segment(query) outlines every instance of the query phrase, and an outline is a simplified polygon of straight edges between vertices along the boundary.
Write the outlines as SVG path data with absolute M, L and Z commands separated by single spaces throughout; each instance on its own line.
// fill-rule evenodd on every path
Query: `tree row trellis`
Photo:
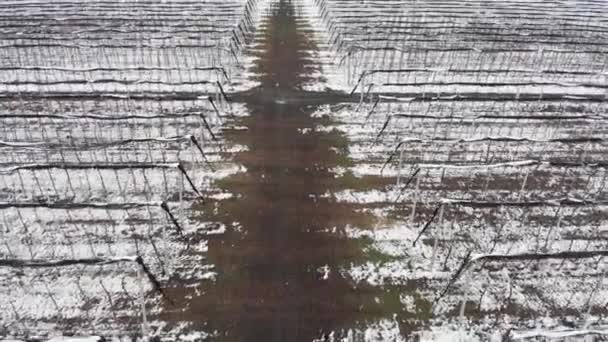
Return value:
M 529 124 L 540 121 L 542 114 L 534 118 L 524 115 L 518 118 L 489 116 L 485 125 L 479 116 L 455 121 L 444 114 L 424 116 L 424 126 L 412 130 L 425 134 L 409 138 L 412 117 L 409 110 L 399 118 L 406 121 L 386 130 L 386 122 L 395 118 L 389 114 L 379 120 L 369 119 L 364 124 L 379 128 L 369 141 L 374 158 L 378 158 L 378 170 L 394 177 L 395 183 L 390 200 L 408 213 L 406 221 L 416 232 L 413 248 L 418 241 L 427 246 L 425 250 L 428 270 L 438 275 L 456 268 L 455 262 L 471 251 L 488 255 L 525 253 L 536 254 L 554 252 L 605 251 L 607 247 L 604 235 L 606 204 L 605 119 L 595 114 L 586 117 L 563 115 L 552 121 L 545 117 L 544 122 L 550 134 Z M 507 305 L 513 296 L 505 297 L 490 284 L 500 287 L 508 282 L 510 293 L 517 284 L 520 298 L 512 301 L 526 306 L 529 287 L 540 287 L 553 294 L 544 299 L 539 307 L 548 306 L 552 311 L 541 310 L 536 314 L 559 314 L 560 307 L 550 301 L 557 301 L 561 294 L 537 278 L 519 281 L 517 274 L 548 267 L 558 274 L 579 266 L 595 283 L 574 286 L 572 290 L 563 289 L 570 297 L 587 292 L 588 298 L 584 303 L 568 300 L 560 309 L 564 311 L 575 309 L 591 318 L 577 327 L 584 330 L 590 323 L 601 323 L 607 303 L 596 293 L 605 291 L 604 279 L 605 263 L 603 255 L 595 258 L 595 263 L 572 263 L 568 254 L 563 254 L 560 262 L 549 265 L 531 260 L 510 269 L 496 260 L 494 268 L 487 270 L 484 262 L 458 281 L 467 288 L 473 278 L 489 284 L 473 290 L 479 297 L 464 292 L 469 301 L 478 301 L 478 311 L 494 312 L 492 306 L 484 309 L 483 302 L 501 300 Z M 476 125 L 484 125 L 508 134 L 485 135 Z M 581 275 L 574 275 L 563 282 L 576 284 Z M 466 308 L 463 303 L 460 310 L 463 317 Z M 508 275 L 503 274 L 504 269 L 509 269 Z M 445 135 L 439 128 L 445 126 Z M 595 125 L 587 126 L 590 119 Z M 483 299 L 493 295 L 494 299 Z
M 243 111 L 239 105 L 228 102 L 227 92 L 243 84 L 243 51 L 252 39 L 258 12 L 258 1 L 107 1 L 95 2 L 75 0 L 56 5 L 48 2 L 13 2 L 0 5 L 0 68 L 4 77 L 0 81 L 0 240 L 0 337 L 34 338 L 58 335 L 147 336 L 155 332 L 160 322 L 153 320 L 164 304 L 173 302 L 163 289 L 173 281 L 196 281 L 209 266 L 202 262 L 206 244 L 199 234 L 216 228 L 217 223 L 192 221 L 190 210 L 191 203 L 204 201 L 211 178 L 225 166 L 224 155 L 231 147 L 223 144 L 222 129 Z
M 382 241 L 403 248 L 408 276 L 426 285 L 417 290 L 429 299 L 438 320 L 468 320 L 471 330 L 489 333 L 503 329 L 504 337 L 516 340 L 606 334 L 608 306 L 606 281 L 606 165 L 608 33 L 606 6 L 592 0 L 562 5 L 553 12 L 542 2 L 479 2 L 313 0 L 326 30 L 334 60 L 327 68 L 340 77 L 329 84 L 359 98 L 359 104 L 344 106 L 333 114 L 351 142 L 350 154 L 356 173 L 391 178 L 394 185 L 385 188 L 383 203 L 407 233 L 398 240 Z M 541 330 L 525 331 L 534 325 L 543 325 L 541 316 L 556 320 Z M 568 332 L 560 322 L 568 321 Z
M 604 253 L 608 247 L 605 240 L 606 182 L 605 105 L 584 105 L 585 114 L 562 111 L 551 103 L 535 101 L 531 107 L 509 104 L 510 108 L 520 110 L 506 114 L 492 114 L 487 103 L 448 104 L 414 103 L 384 102 L 354 108 L 363 125 L 372 131 L 362 143 L 368 152 L 357 157 L 364 163 L 371 163 L 379 173 L 396 181 L 386 198 L 404 212 L 403 220 L 415 233 L 410 246 L 421 253 L 421 266 L 440 280 L 457 270 L 459 262 L 471 252 L 487 256 L 492 262 L 478 262 L 452 281 L 459 286 L 436 285 L 437 292 L 446 287 L 445 296 L 436 295 L 437 313 L 446 314 L 444 305 L 459 306 L 459 317 L 489 314 L 499 318 L 517 307 L 529 307 L 531 312 L 521 318 L 531 319 L 539 315 L 559 315 L 565 312 L 578 312 L 580 322 L 573 323 L 580 332 L 589 330 L 592 325 L 604 332 L 607 304 L 604 298 L 606 265 Z M 555 283 L 532 275 L 552 270 L 565 286 L 557 289 Z M 553 252 L 557 261 L 548 264 L 533 257 Z M 529 258 L 513 259 L 508 266 L 497 255 L 509 256 L 524 254 Z M 585 259 L 569 260 L 572 254 L 597 251 Z M 471 109 L 476 113 L 465 117 L 453 107 Z M 545 292 L 541 300 L 533 290 Z M 426 113 L 419 111 L 420 107 L 428 109 Z M 532 109 L 532 114 L 520 108 Z
M 99 132 L 114 131 L 114 135 L 99 136 L 87 135 L 82 126 L 101 121 L 85 117 L 53 118 L 54 122 L 40 122 L 41 118 L 17 117 L 3 119 L 11 135 L 2 138 L 1 149 L 5 157 L 0 174 L 3 189 L 1 209 L 3 218 L 2 227 L 3 257 L 17 260 L 68 260 L 99 257 L 108 258 L 136 255 L 147 261 L 150 273 L 167 280 L 183 262 L 188 262 L 190 225 L 186 212 L 188 201 L 203 198 L 204 180 L 215 167 L 207 154 L 221 152 L 222 146 L 218 136 L 217 125 L 211 126 L 203 117 L 216 115 L 212 108 L 202 112 L 172 117 L 166 114 L 160 119 L 185 133 L 197 133 L 168 137 L 158 136 L 146 120 L 103 119 Z M 139 306 L 118 305 L 125 293 L 138 293 L 132 289 L 112 288 L 107 284 L 121 277 L 126 284 L 134 282 L 136 272 L 124 272 L 119 266 L 110 266 L 93 271 L 100 285 L 81 287 L 85 294 L 57 294 L 55 285 L 45 283 L 48 301 L 62 304 L 68 295 L 95 298 L 102 295 L 97 304 L 110 308 L 111 320 L 96 309 L 94 313 L 81 302 L 85 309 L 72 309 L 100 316 L 92 322 L 100 320 L 103 324 L 88 326 L 83 315 L 73 314 L 69 307 L 54 303 L 56 311 L 46 317 L 38 317 L 31 301 L 40 296 L 37 289 L 22 294 L 22 304 L 10 303 L 14 310 L 7 311 L 6 334 L 45 331 L 39 324 L 48 320 L 55 321 L 58 328 L 66 329 L 65 321 L 80 320 L 74 327 L 88 327 L 94 330 L 76 330 L 76 333 L 120 331 L 120 316 L 135 317 L 128 309 L 139 311 Z M 55 271 L 35 270 L 32 278 L 46 278 L 82 277 L 76 271 L 58 267 Z M 29 129 L 45 127 L 38 136 L 16 134 L 15 126 L 26 126 L 29 121 L 37 122 Z M 139 135 L 148 131 L 148 137 L 120 137 L 116 133 L 122 126 Z M 11 283 L 27 281 L 29 273 L 22 276 L 5 278 L 7 288 L 13 291 Z M 82 135 L 76 139 L 67 138 L 59 130 L 68 126 L 74 133 L 80 130 Z M 128 327 L 137 322 L 130 319 Z
M 1 67 L 4 75 L 0 87 L 5 93 L 95 94 L 102 93 L 148 93 L 160 96 L 167 92 L 188 93 L 214 93 L 218 96 L 243 74 L 243 50 L 251 40 L 258 9 L 256 0 L 223 2 L 213 1 L 198 2 L 188 1 L 151 5 L 147 2 L 138 1 L 124 2 L 110 1 L 98 2 L 76 1 L 58 8 L 43 2 L 22 6 L 3 5 L 3 34 L 0 44 Z M 46 33 L 39 33 L 35 26 L 23 25 L 21 19 L 45 25 Z M 43 13 L 52 10 L 50 18 Z
M 607 40 L 604 9 L 592 1 L 579 2 L 575 6 L 564 6 L 555 11 L 543 11 L 544 2 L 520 3 L 466 1 L 466 7 L 461 3 L 418 1 L 391 2 L 377 1 L 372 2 L 315 0 L 335 54 L 335 73 L 343 75 L 346 81 L 344 90 L 361 93 L 376 92 L 423 94 L 464 94 L 466 89 L 471 95 L 485 91 L 519 94 L 535 93 L 538 97 L 539 87 L 564 95 L 605 98 Z

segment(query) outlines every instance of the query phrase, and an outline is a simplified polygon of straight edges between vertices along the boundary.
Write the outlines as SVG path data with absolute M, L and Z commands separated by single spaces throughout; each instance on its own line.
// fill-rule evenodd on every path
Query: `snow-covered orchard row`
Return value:
M 352 189 L 331 194 L 336 200 L 356 204 L 377 218 L 373 229 L 352 226 L 346 233 L 369 244 L 367 261 L 340 270 L 354 281 L 398 291 L 404 315 L 423 340 L 500 340 L 501 335 L 526 339 L 606 334 L 608 309 L 606 275 L 607 234 L 608 120 L 607 112 L 608 20 L 606 3 L 595 1 L 464 1 L 391 1 L 303 0 L 303 4 L 316 28 L 316 39 L 326 50 L 321 53 L 326 87 L 353 94 L 358 102 L 323 106 L 312 115 L 327 118 L 318 131 L 336 131 L 350 141 L 346 153 L 351 165 L 335 170 L 337 174 L 354 178 Z
M 321 26 L 319 37 L 329 50 L 324 72 L 328 87 L 345 91 L 368 92 L 409 93 L 416 96 L 438 94 L 480 96 L 487 94 L 521 96 L 528 95 L 572 95 L 604 98 L 606 94 L 608 35 L 605 4 L 600 1 L 466 1 L 462 2 L 442 1 L 358 1 L 306 0 L 307 7 L 315 16 L 315 25 Z
M 54 2 L 18 0 L 3 2 L 0 6 L 0 69 L 3 76 L 0 82 L 0 93 L 13 93 L 146 93 L 159 95 L 165 92 L 188 93 L 215 93 L 242 86 L 246 81 L 248 61 L 243 52 L 250 42 L 258 17 L 258 0 L 202 1 L 183 0 L 175 1 L 97 1 L 81 0 Z
M 180 324 L 169 325 L 157 317 L 173 300 L 166 293 L 173 286 L 186 287 L 212 277 L 212 266 L 205 261 L 206 235 L 223 232 L 222 224 L 208 219 L 200 204 L 210 197 L 228 197 L 211 186 L 213 181 L 243 170 L 229 159 L 230 154 L 245 148 L 225 142 L 225 131 L 243 129 L 234 125 L 236 118 L 248 115 L 244 105 L 228 102 L 227 93 L 247 86 L 249 62 L 243 51 L 252 41 L 262 1 L 74 1 L 55 2 L 11 1 L 0 3 L 0 176 L 0 338 L 48 338 L 58 334 L 128 336 L 180 334 Z
M 465 317 L 468 323 L 446 328 L 465 330 L 481 336 L 494 333 L 505 334 L 509 329 L 524 330 L 539 327 L 553 331 L 565 328 L 584 330 L 591 326 L 601 330 L 606 328 L 608 288 L 604 280 L 606 272 L 608 198 L 606 194 L 608 121 L 605 102 L 581 101 L 472 101 L 440 99 L 426 100 L 376 94 L 362 103 L 321 107 L 313 116 L 329 118 L 328 123 L 317 127 L 321 131 L 335 130 L 349 139 L 348 154 L 352 165 L 336 172 L 354 177 L 362 186 L 332 194 L 338 201 L 359 204 L 363 210 L 374 214 L 377 220 L 372 230 L 355 227 L 347 231 L 352 237 L 370 242 L 368 261 L 341 270 L 354 281 L 399 290 L 405 304 L 412 301 L 412 315 L 429 309 L 431 326 Z M 467 260 L 492 254 L 493 259 L 471 263 Z M 578 252 L 598 253 L 578 258 Z M 368 184 L 390 184 L 369 189 Z

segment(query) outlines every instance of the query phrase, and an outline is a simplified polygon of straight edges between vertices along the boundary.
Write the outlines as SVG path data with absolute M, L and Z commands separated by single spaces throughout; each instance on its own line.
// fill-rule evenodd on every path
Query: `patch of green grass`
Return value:
M 424 298 L 417 292 L 413 291 L 411 294 L 414 298 L 414 302 L 416 309 L 415 318 L 416 318 L 422 321 L 429 321 L 432 317 L 432 303 Z
M 341 177 L 337 179 L 337 183 L 339 183 L 340 187 L 346 189 L 350 189 L 358 191 L 364 191 L 382 188 L 385 185 L 386 179 L 378 177 L 370 176 L 358 177 L 354 175 L 351 171 L 346 171 Z
M 349 146 L 349 141 L 347 137 L 342 133 L 334 129 L 334 130 L 330 131 L 329 133 L 331 138 L 330 141 L 330 145 L 342 151 L 347 151 Z
M 355 165 L 353 161 L 349 158 L 347 154 L 342 152 L 336 152 L 336 154 L 335 161 L 338 166 L 346 167 L 345 168 L 354 166 Z
M 382 264 L 398 260 L 402 257 L 398 256 L 395 256 L 383 253 L 377 249 L 374 245 L 374 239 L 367 237 L 363 237 L 358 239 L 357 239 L 359 247 L 362 252 L 359 262 L 371 262 L 375 264 Z

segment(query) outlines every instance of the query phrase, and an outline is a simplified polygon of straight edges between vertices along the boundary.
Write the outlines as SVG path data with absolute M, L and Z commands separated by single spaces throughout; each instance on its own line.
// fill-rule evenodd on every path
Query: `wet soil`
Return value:
M 358 286 L 338 272 L 340 268 L 365 260 L 361 241 L 347 238 L 343 231 L 348 224 L 359 227 L 371 227 L 373 219 L 354 205 L 337 203 L 330 195 L 348 185 L 361 187 L 379 185 L 380 179 L 351 180 L 335 175 L 334 168 L 347 165 L 345 138 L 337 132 L 317 132 L 314 127 L 322 123 L 309 115 L 321 104 L 341 101 L 345 95 L 328 93 L 324 95 L 302 91 L 302 86 L 318 68 L 314 58 L 315 45 L 308 38 L 311 33 L 297 15 L 297 10 L 290 1 L 277 1 L 260 29 L 263 35 L 257 41 L 255 73 L 261 85 L 247 93 L 238 95 L 237 99 L 246 103 L 251 115 L 237 124 L 247 126 L 247 131 L 227 132 L 227 141 L 248 146 L 248 151 L 235 155 L 235 161 L 246 167 L 247 171 L 222 181 L 217 185 L 237 196 L 232 199 L 208 203 L 195 207 L 206 221 L 212 216 L 228 226 L 227 232 L 210 238 L 207 256 L 217 275 L 215 281 L 205 282 L 198 287 L 198 293 L 183 294 L 183 289 L 177 289 L 171 294 L 182 311 L 170 313 L 172 320 L 193 322 L 207 332 L 214 332 L 216 341 L 307 341 L 328 336 L 330 332 L 382 317 L 390 318 L 398 309 L 398 293 L 365 286 Z

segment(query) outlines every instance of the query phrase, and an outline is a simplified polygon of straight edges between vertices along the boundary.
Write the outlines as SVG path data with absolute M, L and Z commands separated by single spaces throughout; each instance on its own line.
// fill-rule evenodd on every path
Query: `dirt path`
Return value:
M 203 284 L 203 294 L 187 300 L 187 310 L 181 314 L 183 320 L 206 323 L 203 330 L 218 333 L 217 340 L 234 341 L 308 341 L 326 336 L 333 330 L 351 326 L 368 318 L 387 316 L 386 307 L 376 303 L 382 292 L 374 288 L 357 287 L 338 273 L 338 268 L 363 258 L 360 243 L 339 233 L 347 223 L 362 226 L 369 224 L 370 217 L 357 213 L 354 207 L 338 203 L 326 195 L 345 187 L 345 179 L 338 179 L 332 169 L 349 163 L 339 150 L 347 148 L 345 138 L 337 132 L 316 132 L 314 128 L 321 121 L 310 116 L 317 106 L 310 104 L 311 99 L 328 100 L 332 95 L 323 99 L 300 90 L 300 86 L 317 67 L 310 52 L 315 50 L 314 43 L 307 39 L 307 26 L 297 18 L 296 9 L 290 1 L 277 1 L 262 26 L 255 67 L 261 86 L 242 96 L 252 115 L 241 122 L 248 130 L 229 134 L 228 140 L 248 147 L 248 151 L 238 154 L 235 160 L 247 168 L 247 172 L 227 179 L 220 186 L 239 196 L 235 199 L 218 202 L 218 218 L 229 226 L 233 221 L 240 224 L 210 240 L 208 257 L 218 274 L 216 281 Z M 207 204 L 209 211 L 214 204 Z

